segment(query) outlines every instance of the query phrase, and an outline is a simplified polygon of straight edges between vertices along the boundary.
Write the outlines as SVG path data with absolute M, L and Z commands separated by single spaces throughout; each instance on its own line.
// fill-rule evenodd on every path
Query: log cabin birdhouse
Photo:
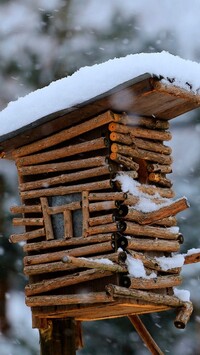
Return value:
M 25 289 L 26 303 L 31 309 L 33 316 L 33 325 L 41 330 L 56 319 L 73 319 L 77 322 L 128 316 L 138 330 L 139 314 L 163 311 L 173 308 L 178 309 L 174 324 L 179 328 L 184 328 L 192 312 L 192 302 L 178 296 L 177 287 L 183 282 L 180 274 L 183 264 L 198 261 L 198 255 L 188 258 L 179 253 L 183 238 L 176 221 L 176 215 L 190 206 L 185 197 L 176 199 L 170 178 L 172 170 L 172 155 L 170 146 L 165 143 L 170 141 L 169 120 L 200 106 L 200 98 L 192 85 L 185 77 L 176 79 L 176 73 L 179 63 L 185 74 L 190 63 L 166 54 L 132 56 L 82 70 L 70 77 L 29 95 L 11 105 L 0 114 L 0 120 L 6 117 L 14 122 L 14 126 L 8 123 L 10 130 L 2 133 L 0 139 L 2 157 L 14 160 L 18 171 L 21 205 L 12 207 L 14 226 L 24 227 L 24 231 L 10 236 L 10 241 L 14 243 L 24 241 L 24 272 L 29 281 Z M 140 61 L 140 70 L 132 73 L 129 67 L 132 60 L 131 68 Z M 163 70 L 169 60 L 173 73 Z M 110 87 L 105 85 L 109 80 L 109 72 L 111 77 Z M 148 338 L 147 343 L 148 347 L 154 346 Z M 123 70 L 130 75 L 120 76 Z M 57 105 L 62 100 L 62 107 Z

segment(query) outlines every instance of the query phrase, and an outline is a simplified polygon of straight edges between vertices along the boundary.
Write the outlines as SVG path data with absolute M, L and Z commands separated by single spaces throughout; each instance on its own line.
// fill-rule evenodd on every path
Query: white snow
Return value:
M 184 263 L 184 256 L 180 254 L 176 254 L 169 257 L 162 256 L 160 257 L 155 257 L 155 258 L 159 265 L 162 269 L 163 271 L 167 271 L 167 270 L 179 267 L 182 267 Z
M 198 63 L 182 59 L 180 57 L 172 55 L 164 51 L 160 53 L 144 53 L 129 55 L 125 57 L 113 59 L 101 64 L 97 64 L 90 67 L 83 67 L 71 76 L 53 82 L 47 87 L 37 90 L 14 102 L 9 103 L 7 107 L 0 113 L 0 135 L 7 134 L 35 121 L 40 118 L 57 111 L 75 106 L 107 91 L 118 85 L 142 74 L 147 73 L 161 75 L 165 78 L 175 78 L 173 85 L 190 90 L 186 82 L 189 82 L 192 86 L 192 90 L 196 95 L 200 88 L 200 66 Z M 167 82 L 168 86 L 171 83 Z
M 156 278 L 157 276 L 155 272 L 153 272 L 149 275 L 147 275 L 146 271 L 143 264 L 141 260 L 133 258 L 132 256 L 127 254 L 127 258 L 125 262 L 128 268 L 129 275 L 138 278 L 146 278 L 144 279 Z
M 138 211 L 140 211 L 146 213 L 155 211 L 171 203 L 171 199 L 168 199 L 162 198 L 163 203 L 157 204 L 150 198 L 161 198 L 161 196 L 156 192 L 152 197 L 148 194 L 143 192 L 139 189 L 141 185 L 138 181 L 135 180 L 131 177 L 123 173 L 120 173 L 122 174 L 118 174 L 115 178 L 114 181 L 119 181 L 121 185 L 121 188 L 124 193 L 128 192 L 135 196 L 139 198 L 138 202 L 134 205 L 134 209 Z M 148 186 L 149 188 L 149 185 L 142 184 L 143 187 Z M 153 184 L 152 186 L 151 185 L 152 189 L 154 188 Z
M 191 248 L 193 249 L 189 249 L 186 254 L 183 254 L 186 256 L 195 254 L 200 253 L 200 248 Z
M 181 289 L 173 288 L 174 294 L 175 296 L 184 302 L 189 302 L 190 300 L 190 291 Z

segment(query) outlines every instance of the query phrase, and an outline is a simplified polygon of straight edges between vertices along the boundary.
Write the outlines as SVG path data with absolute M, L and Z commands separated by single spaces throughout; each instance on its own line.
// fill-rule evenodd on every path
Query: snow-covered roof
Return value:
M 109 93 L 109 91 L 124 83 L 128 83 L 126 87 L 131 86 L 131 80 L 147 73 L 146 78 L 156 76 L 161 80 L 162 84 L 173 87 L 177 87 L 185 91 L 190 92 L 195 99 L 195 106 L 187 109 L 187 111 L 200 105 L 200 98 L 199 94 L 200 88 L 200 64 L 183 59 L 165 52 L 159 53 L 143 53 L 131 55 L 121 58 L 116 58 L 101 64 L 88 67 L 84 67 L 80 69 L 72 75 L 62 79 L 53 82 L 48 86 L 30 93 L 14 102 L 10 102 L 6 108 L 0 112 L 0 142 L 3 142 L 23 131 L 37 126 L 44 122 L 43 117 L 47 121 L 54 119 L 56 114 L 62 116 L 67 112 L 75 110 L 78 107 L 86 105 L 89 101 Z M 133 102 L 134 98 L 129 96 L 128 90 L 126 90 L 126 101 L 127 110 L 129 110 L 129 101 Z M 117 97 L 110 104 L 111 108 L 119 109 L 119 101 Z M 145 78 L 143 77 L 135 81 L 136 82 Z M 153 110 L 150 114 L 155 115 Z M 183 113 L 179 111 L 176 115 Z

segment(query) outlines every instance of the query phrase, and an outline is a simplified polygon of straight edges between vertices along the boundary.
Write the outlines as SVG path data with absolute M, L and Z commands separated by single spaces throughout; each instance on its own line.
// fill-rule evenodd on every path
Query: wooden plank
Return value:
M 43 218 L 13 218 L 12 222 L 14 226 L 42 226 L 44 225 L 44 221 Z

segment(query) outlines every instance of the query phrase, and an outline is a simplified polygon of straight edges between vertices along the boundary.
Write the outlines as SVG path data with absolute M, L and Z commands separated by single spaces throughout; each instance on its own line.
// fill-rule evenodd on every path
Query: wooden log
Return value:
M 144 220 L 142 219 L 145 218 L 146 213 L 143 213 L 132 208 L 131 208 L 126 216 L 126 220 L 130 220 L 134 222 L 136 222 L 140 224 L 151 224 L 160 226 L 169 227 L 176 226 L 177 224 L 176 218 L 171 216 L 170 217 L 162 218 L 164 219 L 155 220 L 155 222 L 147 223 L 140 222 Z
M 162 270 L 162 267 L 161 267 L 156 259 L 156 258 L 150 256 L 143 253 L 132 250 L 129 250 L 130 255 L 135 259 L 140 260 L 142 261 L 143 265 L 149 269 L 170 273 L 176 274 L 180 272 L 181 270 L 181 268 L 175 268 L 169 269 L 166 271 Z
M 93 260 L 95 259 L 88 258 L 90 259 L 83 258 L 79 258 L 67 255 L 66 257 L 63 257 L 62 261 L 65 263 L 71 263 L 76 266 L 82 268 L 88 268 L 97 269 L 114 272 L 127 273 L 127 267 L 112 263 L 110 264 L 106 262 L 104 264 L 101 258 L 100 261 L 97 259 Z
M 111 152 L 127 156 L 131 157 L 138 158 L 150 161 L 168 165 L 172 163 L 172 159 L 171 156 L 154 152 L 138 148 L 133 148 L 129 146 L 122 145 L 115 143 L 114 142 L 111 146 Z M 112 159 L 112 156 L 109 157 Z
M 153 130 L 148 129 L 139 127 L 134 127 L 122 125 L 115 122 L 111 122 L 108 127 L 111 132 L 116 132 L 124 134 L 129 134 L 133 137 L 137 137 L 149 139 L 154 140 L 164 141 L 168 141 L 171 140 L 171 133 L 168 131 L 161 131 L 153 129 Z
M 115 285 L 110 284 L 106 286 L 106 292 L 107 292 L 114 298 L 133 298 L 137 301 L 138 300 L 142 301 L 148 304 L 152 304 L 163 305 L 171 307 L 180 307 L 184 305 L 185 303 L 177 297 L 168 295 L 161 293 L 163 294 L 148 291 L 144 291 L 135 289 L 129 289 Z
M 109 242 L 105 242 L 101 243 L 97 243 L 92 245 L 82 246 L 77 248 L 64 250 L 60 251 L 42 254 L 30 256 L 25 256 L 24 259 L 24 265 L 35 265 L 35 264 L 51 262 L 56 261 L 60 261 L 63 257 L 67 255 L 74 256 L 88 256 L 92 255 L 99 254 L 112 250 L 111 243 Z
M 128 194 L 128 196 L 126 200 L 124 200 L 123 204 L 127 205 L 131 207 L 138 203 L 140 200 L 141 199 L 137 196 L 133 196 L 135 195 Z M 163 202 L 167 202 L 167 199 L 163 200 L 163 198 L 156 198 L 151 196 L 153 195 L 149 195 L 148 198 L 151 202 L 156 204 L 159 205 L 165 203 Z M 150 193 L 151 191 L 151 186 L 150 188 Z
M 58 159 L 69 157 L 71 156 L 80 154 L 85 152 L 94 151 L 105 148 L 107 144 L 107 142 L 105 138 L 101 137 L 99 138 L 81 143 L 76 144 L 62 148 L 60 148 L 46 152 L 35 154 L 28 156 L 17 158 L 16 161 L 17 166 L 32 165 L 46 162 Z
M 82 233 L 83 237 L 87 237 L 88 233 L 89 221 L 89 204 L 88 195 L 89 195 L 88 191 L 83 191 L 82 194 Z
M 113 221 L 113 214 L 107 214 L 105 215 L 94 217 L 89 218 L 88 222 L 90 227 L 101 225 L 106 224 L 112 223 Z
M 106 303 L 108 303 L 113 302 L 113 298 L 104 292 L 91 292 L 89 293 L 76 294 L 70 295 L 72 294 L 66 295 L 44 295 L 40 296 L 26 297 L 25 301 L 27 306 L 31 307 L 42 306 L 46 307 L 49 306 L 69 305 L 84 304 Z
M 135 169 L 136 171 L 139 170 L 139 164 L 138 164 L 131 159 L 133 158 L 127 157 L 119 153 L 113 152 L 111 152 L 110 157 L 110 159 L 117 162 L 121 165 L 125 166 L 126 168 L 134 170 Z
M 112 201 L 101 201 L 93 203 L 90 203 L 89 206 L 89 212 L 94 212 L 110 210 L 116 209 L 117 205 L 116 207 L 116 201 L 114 200 Z
M 131 249 L 139 251 L 153 251 L 172 252 L 176 252 L 180 249 L 180 245 L 178 241 L 176 240 L 158 240 L 156 239 L 154 240 L 146 238 L 137 238 L 131 237 L 131 239 L 128 239 L 128 245 L 127 250 Z
M 113 233 L 108 233 L 106 234 L 102 234 L 94 235 L 91 237 L 87 237 L 87 240 L 83 237 L 75 237 L 71 239 L 65 240 L 59 240 L 45 241 L 39 242 L 29 243 L 23 246 L 24 253 L 25 252 L 37 252 L 40 250 L 59 248 L 67 247 L 72 248 L 70 247 L 80 246 L 88 244 L 88 245 L 92 244 L 105 242 L 111 240 L 112 234 Z M 44 234 L 45 236 L 45 232 L 43 228 Z M 33 232 L 28 232 L 31 233 Z
M 121 279 L 122 285 L 126 287 L 127 283 L 128 284 L 130 289 L 145 289 L 149 290 L 154 289 L 159 289 L 172 287 L 180 285 L 182 281 L 182 279 L 180 275 L 167 275 L 163 276 L 158 276 L 155 278 L 143 278 L 141 277 L 139 278 L 127 276 L 123 276 L 122 281 Z
M 151 182 L 153 182 L 160 185 L 168 188 L 172 187 L 172 183 L 171 180 L 167 179 L 165 176 L 165 174 L 155 173 L 150 173 L 148 176 L 148 180 Z
M 150 173 L 153 172 L 157 172 L 167 174 L 172 173 L 172 169 L 171 165 L 167 165 L 155 164 L 149 164 L 151 163 L 147 164 L 147 169 Z
M 157 200 L 157 197 L 159 202 L 160 197 L 165 198 L 170 198 L 174 197 L 174 193 L 172 189 L 156 187 L 157 186 L 150 185 L 138 184 L 137 187 L 138 191 L 139 191 L 148 195 L 153 196 L 154 199 L 155 195 Z M 121 184 L 120 181 L 117 180 L 117 178 L 116 176 L 115 183 L 119 188 L 121 188 Z M 136 197 L 132 197 L 130 193 L 128 196 L 128 197 L 133 199 Z M 163 203 L 162 199 L 161 202 L 162 203 Z M 124 202 L 127 203 L 127 201 Z M 159 194 L 159 199 L 158 197 Z M 156 199 L 155 202 L 156 204 Z
M 20 206 L 12 206 L 10 209 L 11 213 L 17 214 L 30 213 L 38 213 L 42 212 L 42 208 L 41 205 L 31 205 L 33 206 L 29 205 L 25 206 L 26 205 L 22 205 Z
M 66 210 L 73 211 L 81 209 L 81 201 L 75 201 L 67 204 L 50 207 L 48 207 L 48 212 L 50 215 L 59 214 L 57 213 L 62 213 Z
M 164 354 L 158 346 L 148 331 L 139 317 L 140 316 L 135 315 L 131 315 L 127 317 L 129 318 L 135 329 L 143 341 L 146 345 L 146 346 L 153 355 L 164 355 Z
M 13 218 L 12 222 L 14 226 L 42 226 L 44 225 L 44 221 L 43 218 Z
M 159 209 L 152 212 L 144 213 L 140 213 L 140 218 L 139 216 L 138 222 L 141 224 L 150 224 L 155 223 L 160 220 L 167 217 L 173 216 L 180 212 L 181 212 L 190 207 L 190 206 L 187 199 L 184 197 L 172 202 L 165 206 L 160 208 Z M 130 209 L 130 213 L 131 215 L 131 211 Z
M 104 224 L 91 227 L 88 228 L 88 235 L 92 236 L 90 235 L 105 233 L 114 232 L 118 231 L 118 228 L 116 223 L 107 223 L 109 224 Z
M 190 264 L 195 263 L 200 261 L 200 252 L 196 251 L 196 253 L 194 250 L 194 253 L 188 255 L 184 255 L 184 264 Z
M 130 177 L 134 179 L 137 179 L 138 177 L 138 172 L 134 170 L 130 170 L 123 173 L 125 174 L 125 175 Z
M 13 152 L 13 156 L 15 157 L 19 157 L 28 155 L 48 148 L 73 138 L 81 135 L 82 134 L 92 130 L 92 129 L 100 127 L 110 122 L 114 119 L 113 115 L 111 111 L 108 111 L 104 113 L 93 118 L 89 120 L 79 124 L 63 130 L 62 131 L 48 137 L 35 142 L 17 149 Z
M 27 285 L 25 288 L 25 292 L 26 296 L 29 296 L 46 292 L 64 287 L 78 284 L 93 280 L 98 279 L 112 275 L 112 272 L 108 271 L 98 270 L 94 269 L 90 269 L 90 270 L 83 271 L 78 273 L 63 276 L 51 279 L 45 280 L 32 284 Z
M 29 182 L 27 182 L 20 184 L 20 190 L 23 191 L 32 190 L 40 188 L 51 187 L 49 186 L 64 184 L 77 181 L 104 175 L 106 175 L 110 174 L 109 170 L 107 166 L 103 166 L 101 167 L 93 168 L 72 173 L 59 175 L 59 176 L 48 178 L 43 179 Z
M 48 213 L 48 202 L 47 198 L 43 197 L 39 199 L 41 200 L 40 201 L 42 209 L 44 222 L 46 236 L 46 240 L 50 240 L 54 239 L 54 234 L 52 225 L 51 220 L 51 218 Z
M 127 145 L 132 145 L 132 140 L 130 136 L 131 135 L 118 133 L 116 132 L 112 132 L 110 135 L 110 140 L 116 142 Z
M 80 185 L 65 186 L 50 188 L 34 190 L 26 191 L 21 192 L 20 195 L 23 200 L 41 197 L 50 196 L 55 196 L 60 195 L 62 196 L 68 194 L 74 193 L 81 192 L 85 190 L 87 191 L 91 191 L 107 189 L 111 188 L 112 184 L 113 183 L 109 180 L 102 180 L 104 181 L 100 181 L 88 183 L 78 184 Z
M 27 266 L 24 267 L 24 274 L 28 276 L 44 274 L 45 273 L 58 272 L 68 270 L 72 271 L 73 270 L 78 270 L 78 266 L 68 263 L 63 263 L 63 261 L 58 261 L 56 262 L 52 262 Z M 103 255 L 93 256 L 92 259 L 95 260 L 106 258 L 114 262 L 120 263 L 121 261 L 121 253 L 124 258 L 124 254 L 123 252 L 119 253 L 118 252 L 116 253 L 109 254 Z
M 65 239 L 72 238 L 73 238 L 73 227 L 72 214 L 70 210 L 65 210 L 63 214 L 64 218 L 64 237 Z
M 125 230 L 127 235 L 141 236 L 145 236 L 153 238 L 163 239 L 172 240 L 177 240 L 179 236 L 179 232 L 175 231 L 177 230 L 174 231 L 170 228 L 166 228 L 150 226 L 146 225 L 141 225 L 134 223 L 128 222 L 127 220 L 126 224 L 126 228 Z
M 15 243 L 23 241 L 31 240 L 32 239 L 39 238 L 45 236 L 45 230 L 44 228 L 40 228 L 32 231 L 19 234 L 14 234 L 10 236 L 9 240 L 11 243 Z
M 64 162 L 58 163 L 54 163 L 35 165 L 18 167 L 18 173 L 22 175 L 36 175 L 46 173 L 52 173 L 66 171 L 77 170 L 85 168 L 88 168 L 107 165 L 105 157 L 99 156 L 95 157 L 93 157 L 71 161 Z
M 132 144 L 139 148 L 143 148 L 142 149 L 154 152 L 157 152 L 163 154 L 170 155 L 172 151 L 172 149 L 168 146 L 167 146 L 162 143 L 154 142 L 155 141 L 145 139 L 137 138 L 133 137 L 135 138 L 132 138 Z
M 174 322 L 175 326 L 180 329 L 184 329 L 187 323 L 188 322 L 193 311 L 193 306 L 191 302 L 185 302 L 183 306 L 180 309 L 178 313 Z
M 129 114 L 130 115 L 125 114 L 127 113 L 119 114 L 114 113 L 114 121 L 125 125 L 136 126 L 143 126 L 150 129 L 159 129 L 164 130 L 169 129 L 169 122 L 166 120 L 162 120 L 152 117 L 145 117 Z
M 127 198 L 127 194 L 122 192 L 107 192 L 103 193 L 95 192 L 90 192 L 88 197 L 89 201 L 102 201 L 106 200 L 105 204 L 108 201 L 112 201 L 110 200 L 117 201 L 123 201 Z M 91 207 L 91 204 L 90 205 Z
M 157 225 L 167 227 L 172 227 L 177 225 L 177 222 L 176 217 L 170 216 L 171 217 L 167 217 L 162 219 L 158 221 L 156 221 L 155 225 Z

